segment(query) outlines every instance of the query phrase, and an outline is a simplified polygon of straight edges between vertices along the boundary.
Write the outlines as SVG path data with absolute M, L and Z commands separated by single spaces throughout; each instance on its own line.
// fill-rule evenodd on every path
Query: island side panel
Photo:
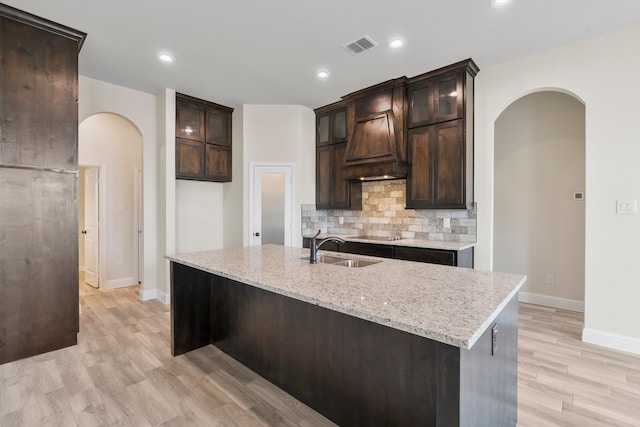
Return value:
M 517 425 L 517 362 L 518 340 L 518 298 L 516 293 L 496 319 L 470 350 L 460 349 L 460 418 L 462 426 L 473 426 L 512 427 Z M 497 324 L 497 348 L 492 357 L 492 326 Z
M 459 372 L 455 366 L 445 372 L 437 365 L 444 360 L 455 361 L 459 352 L 458 348 L 430 340 L 220 277 L 214 276 L 213 283 L 212 337 L 215 345 L 265 378 L 340 425 L 359 426 L 397 425 L 452 426 L 448 421 L 457 420 L 459 409 L 453 402 L 458 402 L 459 391 L 458 386 Z M 443 383 L 449 384 L 452 401 L 438 408 L 438 388 Z M 446 407 L 453 413 L 449 414 L 441 413 Z M 453 374 L 453 381 L 444 377 Z M 443 353 L 441 349 L 446 347 L 450 351 Z
M 209 273 L 177 263 L 171 261 L 171 282 L 170 287 L 171 309 L 171 343 L 172 355 L 176 356 L 201 347 L 211 343 L 211 283 L 212 277 Z

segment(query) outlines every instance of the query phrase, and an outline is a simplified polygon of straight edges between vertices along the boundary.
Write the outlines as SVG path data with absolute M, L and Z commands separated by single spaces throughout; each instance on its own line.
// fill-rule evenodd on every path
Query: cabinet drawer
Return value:
M 364 243 L 356 242 L 346 242 L 338 246 L 340 252 L 363 255 L 391 258 L 393 257 L 393 246 Z
M 402 247 L 396 247 L 395 254 L 396 259 L 429 263 L 453 266 L 457 266 L 457 251 L 452 251 L 422 248 Z

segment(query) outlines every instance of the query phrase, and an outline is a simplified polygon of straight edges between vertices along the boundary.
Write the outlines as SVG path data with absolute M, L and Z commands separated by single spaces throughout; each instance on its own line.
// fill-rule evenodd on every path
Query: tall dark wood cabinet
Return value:
M 471 59 L 409 79 L 407 88 L 408 156 L 407 191 L 406 202 L 407 208 L 417 208 L 421 209 L 438 208 L 465 209 L 473 202 L 473 80 L 479 69 Z
M 315 110 L 316 116 L 316 209 L 361 209 L 361 189 L 362 185 L 360 181 L 344 179 L 342 165 L 347 145 L 347 110 L 345 104 L 340 102 L 323 107 Z
M 0 3 L 0 164 L 0 364 L 76 344 L 79 329 L 77 196 L 78 166 L 78 53 L 87 34 L 13 8 Z
M 176 178 L 183 179 L 220 182 L 230 182 L 232 178 L 232 108 L 224 106 L 182 94 L 176 94 Z

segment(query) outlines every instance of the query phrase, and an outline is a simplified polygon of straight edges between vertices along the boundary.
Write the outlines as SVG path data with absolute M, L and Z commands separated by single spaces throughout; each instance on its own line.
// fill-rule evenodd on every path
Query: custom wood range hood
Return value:
M 406 178 L 407 174 L 406 148 L 405 97 L 406 77 L 400 77 L 347 95 L 342 98 L 347 104 L 347 120 L 348 138 L 347 145 L 342 165 L 342 174 L 344 179 L 374 180 L 400 178 Z

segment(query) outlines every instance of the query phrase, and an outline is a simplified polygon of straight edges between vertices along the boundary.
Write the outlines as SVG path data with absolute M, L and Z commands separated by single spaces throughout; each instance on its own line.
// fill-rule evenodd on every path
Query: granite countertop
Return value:
M 377 244 L 397 246 L 414 247 L 420 248 L 435 249 L 458 251 L 473 247 L 475 246 L 475 242 L 461 242 L 439 241 L 420 239 L 403 239 L 388 241 L 384 240 L 361 238 L 356 235 L 324 234 L 320 234 L 317 239 L 322 239 L 330 236 L 339 237 L 347 241 Z M 313 236 L 303 236 L 303 238 L 310 238 Z
M 504 273 L 485 272 L 470 269 L 330 252 L 333 257 L 381 261 L 376 264 L 359 268 L 352 268 L 320 263 L 313 265 L 301 257 L 309 254 L 308 249 L 270 245 L 256 246 L 168 255 L 169 260 L 303 301 L 458 347 L 470 349 L 526 281 L 526 276 Z

